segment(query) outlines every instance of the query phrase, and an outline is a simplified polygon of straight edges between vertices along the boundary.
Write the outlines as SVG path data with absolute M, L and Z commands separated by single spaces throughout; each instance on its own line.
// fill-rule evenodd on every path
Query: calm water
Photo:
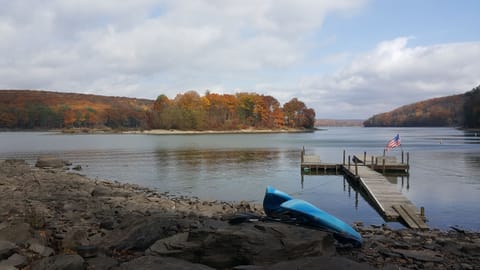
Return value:
M 384 222 L 374 209 L 340 176 L 304 176 L 302 181 L 300 170 L 300 150 L 304 145 L 308 154 L 320 155 L 323 161 L 341 163 L 344 148 L 348 154 L 366 153 L 380 155 L 387 141 L 396 134 L 400 134 L 404 151 L 410 153 L 410 177 L 389 177 L 390 181 L 416 205 L 425 207 L 430 226 L 445 229 L 453 225 L 480 231 L 480 134 L 446 128 L 331 128 L 327 130 L 301 134 L 259 134 L 213 135 L 69 135 L 51 133 L 29 132 L 0 133 L 0 159 L 11 158 L 23 158 L 33 164 L 39 154 L 52 154 L 61 156 L 84 168 L 82 173 L 94 178 L 107 179 L 133 183 L 176 194 L 188 195 L 210 200 L 238 201 L 243 200 L 261 203 L 266 185 L 270 185 L 310 202 L 348 222 L 361 221 L 367 224 L 380 224 Z M 388 154 L 400 156 L 400 150 L 396 149 Z M 399 224 L 390 224 L 395 227 Z

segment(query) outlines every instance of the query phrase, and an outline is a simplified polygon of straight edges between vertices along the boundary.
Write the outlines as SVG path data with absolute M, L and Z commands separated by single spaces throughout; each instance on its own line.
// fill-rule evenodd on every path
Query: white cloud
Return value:
M 179 92 L 195 89 L 201 93 L 207 89 L 224 93 L 239 91 L 255 91 L 275 96 L 283 103 L 296 96 L 316 110 L 319 117 L 366 118 L 373 114 L 389 110 L 401 105 L 427 98 L 466 91 L 479 84 L 479 66 L 475 61 L 480 55 L 478 42 L 409 47 L 410 37 L 403 37 L 379 43 L 372 51 L 356 55 L 352 52 L 336 51 L 320 60 L 316 50 L 335 47 L 336 39 L 328 36 L 321 40 L 314 38 L 320 31 L 325 17 L 334 14 L 351 14 L 365 6 L 367 0 L 343 0 L 339 1 L 297 0 L 236 1 L 232 0 L 136 0 L 126 1 L 106 0 L 3 1 L 0 10 L 0 88 L 20 88 L 43 89 L 153 98 L 162 93 L 172 97 Z M 342 68 L 328 75 L 308 76 L 303 71 L 321 70 L 342 63 Z
M 27 88 L 69 91 L 90 91 L 95 88 L 98 94 L 111 94 L 154 97 L 162 91 L 172 95 L 185 89 L 199 89 L 203 86 L 220 85 L 229 89 L 245 85 L 252 87 L 262 80 L 261 74 L 285 69 L 302 62 L 309 44 L 308 36 L 321 27 L 325 15 L 334 12 L 349 12 L 363 6 L 364 0 L 325 1 L 304 0 L 298 1 L 275 0 L 263 1 L 209 1 L 205 0 L 173 1 L 138 0 L 126 1 L 107 0 L 97 1 L 90 0 L 54 1 L 41 2 L 32 1 L 4 1 L 0 14 L 0 88 Z
M 392 40 L 381 42 L 371 51 L 354 57 L 350 63 L 331 75 L 323 76 L 316 76 L 302 79 L 300 88 L 307 89 L 303 93 L 305 98 L 312 96 L 311 103 L 317 112 L 317 116 L 333 117 L 340 114 L 347 118 L 357 118 L 364 119 L 374 114 L 392 110 L 399 106 L 430 98 L 466 92 L 479 84 L 480 65 L 474 60 L 480 58 L 480 42 L 455 43 L 426 46 L 408 47 L 409 37 L 402 37 Z

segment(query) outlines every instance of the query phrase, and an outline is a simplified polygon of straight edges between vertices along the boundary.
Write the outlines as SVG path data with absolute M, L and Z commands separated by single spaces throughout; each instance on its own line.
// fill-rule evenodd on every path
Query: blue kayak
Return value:
M 334 237 L 341 243 L 350 243 L 358 247 L 362 245 L 363 240 L 360 234 L 350 226 L 341 220 L 330 214 L 303 200 L 298 199 L 294 199 L 284 192 L 277 190 L 268 185 L 265 195 L 263 203 L 264 210 L 267 216 L 281 221 L 292 222 L 302 225 L 312 227 L 333 233 Z

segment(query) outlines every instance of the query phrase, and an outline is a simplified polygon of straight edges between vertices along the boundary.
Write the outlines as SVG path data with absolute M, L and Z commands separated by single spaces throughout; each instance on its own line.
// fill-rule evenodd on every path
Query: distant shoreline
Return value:
M 252 128 L 235 130 L 188 130 L 166 129 L 139 129 L 133 130 L 101 128 L 69 128 L 67 129 L 0 129 L 0 132 L 52 132 L 64 134 L 73 134 L 71 135 L 80 134 L 136 134 L 159 135 L 191 135 L 214 134 L 267 134 L 290 133 L 312 133 L 316 131 L 326 130 L 324 128 L 304 129 L 295 129 L 291 128 L 287 129 L 256 129 Z
M 191 135 L 214 134 L 264 134 L 287 133 L 311 133 L 315 131 L 315 129 L 255 129 L 251 129 L 229 130 L 204 130 L 200 131 L 192 130 L 177 130 L 173 129 L 169 130 L 163 129 L 154 129 L 150 130 L 125 131 L 121 133 L 126 134 L 138 134 L 161 135 Z

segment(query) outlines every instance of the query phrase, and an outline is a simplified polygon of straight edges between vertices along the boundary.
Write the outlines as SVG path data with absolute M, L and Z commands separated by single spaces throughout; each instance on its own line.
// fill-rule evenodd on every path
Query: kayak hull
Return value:
M 267 187 L 263 204 L 265 212 L 270 218 L 280 219 L 280 221 L 292 222 L 293 221 L 298 224 L 315 228 L 333 233 L 334 237 L 340 242 L 345 243 L 350 243 L 358 247 L 362 245 L 363 240 L 360 234 L 354 229 L 343 221 L 332 215 L 303 200 L 293 198 L 284 192 L 275 189 L 271 186 Z

